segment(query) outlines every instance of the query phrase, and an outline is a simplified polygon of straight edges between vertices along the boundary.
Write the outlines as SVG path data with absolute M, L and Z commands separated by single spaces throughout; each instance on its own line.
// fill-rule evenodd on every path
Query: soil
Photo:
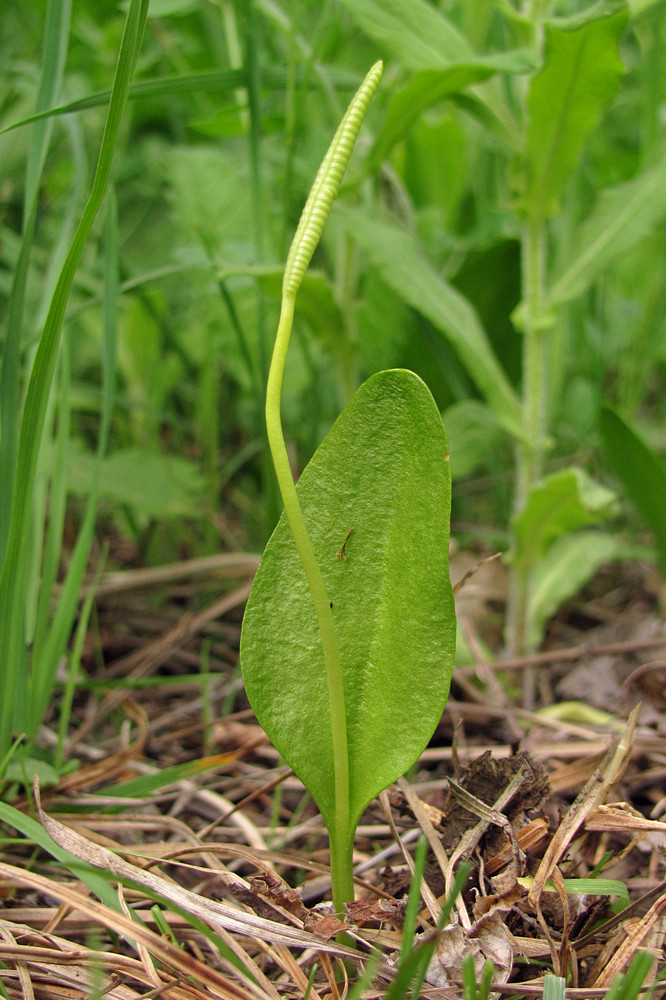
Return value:
M 411 853 L 422 830 L 429 842 L 418 934 L 428 936 L 457 866 L 468 860 L 471 874 L 456 907 L 456 926 L 440 937 L 421 996 L 458 996 L 463 955 L 472 954 L 479 975 L 487 956 L 496 963 L 495 990 L 522 995 L 541 992 L 544 973 L 555 972 L 583 995 L 603 995 L 616 972 L 625 970 L 639 950 L 658 957 L 646 984 L 663 968 L 666 903 L 666 636 L 654 572 L 640 563 L 607 568 L 551 622 L 541 653 L 528 659 L 498 660 L 504 570 L 494 561 L 470 576 L 457 598 L 459 615 L 475 661 L 456 670 L 449 703 L 430 745 L 413 771 L 363 815 L 356 840 L 357 901 L 340 922 L 328 908 L 327 840 L 319 815 L 296 778 L 269 744 L 245 700 L 238 664 L 240 621 L 256 557 L 240 557 L 234 566 L 220 559 L 181 565 L 165 580 L 125 572 L 103 578 L 83 665 L 90 682 L 76 692 L 67 757 L 77 765 L 53 787 L 41 786 L 42 821 L 55 839 L 123 879 L 122 907 L 142 917 L 146 939 L 133 945 L 122 915 L 91 900 L 83 884 L 21 838 L 5 841 L 0 876 L 4 906 L 0 923 L 0 978 L 11 996 L 54 996 L 89 996 L 94 976 L 105 996 L 223 997 L 338 996 L 340 974 L 355 976 L 349 945 L 363 956 L 375 945 L 384 957 L 365 995 L 384 996 L 393 975 L 411 877 Z M 524 671 L 536 670 L 538 704 L 530 711 L 520 707 Z M 150 877 L 182 908 L 155 914 Z M 227 911 L 263 920 L 252 932 L 232 927 Z M 43 737 L 52 743 L 58 720 L 56 704 Z M 469 556 L 454 562 L 454 579 L 469 569 Z M 11 805 L 29 814 L 33 803 L 19 795 Z M 207 923 L 208 932 L 186 920 L 183 909 Z

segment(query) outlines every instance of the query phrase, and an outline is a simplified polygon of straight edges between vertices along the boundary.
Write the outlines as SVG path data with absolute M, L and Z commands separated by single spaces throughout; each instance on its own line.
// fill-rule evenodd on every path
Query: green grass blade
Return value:
M 543 991 L 543 1000 L 565 1000 L 566 980 L 562 977 L 550 974 L 544 976 Z
M 618 995 L 617 1000 L 636 1000 L 637 997 L 654 963 L 654 958 L 648 951 L 639 951 L 636 954 L 628 970 L 624 975 L 620 990 Z
M 481 975 L 480 981 L 478 985 L 478 992 L 479 1000 L 488 1000 L 491 990 L 493 971 L 494 973 L 494 963 L 488 959 L 484 964 Z
M 36 102 L 36 111 L 40 112 L 48 108 L 59 95 L 63 77 L 68 45 L 71 14 L 71 0 L 49 0 L 47 6 L 45 36 L 40 85 Z M 37 196 L 53 123 L 48 118 L 35 123 L 32 132 L 26 174 L 26 201 L 24 207 L 24 229 L 27 223 L 34 200 Z
M 204 758 L 188 761 L 145 774 L 116 785 L 108 786 L 103 789 L 103 795 L 105 799 L 109 797 L 146 799 L 155 792 L 160 792 L 167 787 L 175 783 L 212 769 L 225 766 L 234 759 L 233 755 L 223 753 Z
M 446 337 L 502 426 L 519 440 L 524 433 L 519 402 L 515 392 L 498 360 L 474 310 L 467 300 L 440 276 L 424 255 L 412 234 L 395 223 L 337 204 L 333 210 L 376 267 L 384 281 L 409 305 L 423 314 Z
M 426 973 L 436 947 L 438 937 L 437 933 L 432 933 L 428 938 L 413 948 L 398 964 L 397 974 L 396 978 L 387 991 L 385 1000 L 404 1000 L 411 989 L 411 995 L 415 998 L 419 997 L 422 984 L 425 979 Z M 437 930 L 441 930 L 447 923 L 458 896 L 462 890 L 469 876 L 472 864 L 466 863 L 461 865 L 456 872 L 450 893 L 443 906 L 437 925 Z
M 246 84 L 246 74 L 244 70 L 230 70 L 222 72 L 204 73 L 175 77 L 170 77 L 141 81 L 132 85 L 127 99 L 164 98 L 179 94 L 196 93 L 200 91 L 213 90 L 230 91 Z M 104 90 L 56 107 L 53 103 L 46 109 L 16 121 L 0 130 L 0 135 L 36 122 L 55 117 L 77 113 L 81 111 L 108 105 L 112 94 L 112 90 Z M 267 73 L 273 86 L 278 86 L 285 78 L 284 70 L 277 68 Z
M 0 440 L 0 481 L 3 485 L 0 495 L 0 562 L 4 556 L 10 522 L 12 494 L 18 451 L 20 400 L 20 356 L 25 294 L 37 213 L 39 187 L 52 129 L 49 120 L 41 120 L 35 124 L 31 135 L 26 172 L 22 244 L 9 298 L 7 330 L 0 386 L 0 425 L 2 429 Z M 69 32 L 71 0 L 51 0 L 47 6 L 45 39 L 42 64 L 42 74 L 36 104 L 38 114 L 58 98 L 63 75 Z
M 603 408 L 600 417 L 601 440 L 606 460 L 619 478 L 627 495 L 638 511 L 654 536 L 657 553 L 658 564 L 662 574 L 666 577 L 666 465 L 635 430 L 616 412 L 609 408 Z
M 106 561 L 107 547 L 104 551 L 101 558 L 93 580 L 88 589 L 79 612 L 68 665 L 68 670 L 60 705 L 58 724 L 58 741 L 55 750 L 54 767 L 60 774 L 65 760 L 65 749 L 75 695 L 78 689 L 81 659 L 88 630 L 89 623 L 98 584 Z
M 105 194 L 121 121 L 142 40 L 149 0 L 132 0 L 128 13 L 114 80 L 111 99 L 93 188 L 57 283 L 36 356 L 28 387 L 20 434 L 17 469 L 7 546 L 0 585 L 0 643 L 4 656 L 4 694 L 0 716 L 0 754 L 10 746 L 15 699 L 23 664 L 24 620 L 24 601 L 27 570 L 24 551 L 30 532 L 32 495 L 48 400 L 60 345 L 63 320 L 69 295 L 80 258 Z
M 412 948 L 421 902 L 421 886 L 423 878 L 427 853 L 427 841 L 423 834 L 419 839 L 414 858 L 414 871 L 411 880 L 403 927 L 399 961 L 404 961 Z
M 68 852 L 54 842 L 42 825 L 24 813 L 0 801 L 0 821 L 19 831 L 32 843 L 40 847 L 72 872 L 76 878 L 81 879 L 95 895 L 114 911 L 120 912 L 117 895 L 107 879 L 102 876 L 99 871 Z
M 653 955 L 645 951 L 638 951 L 635 956 L 630 967 L 626 973 L 619 973 L 612 981 L 604 1000 L 636 1000 L 654 961 Z
M 555 276 L 548 297 L 548 307 L 553 308 L 584 294 L 600 274 L 631 250 L 636 244 L 645 239 L 663 220 L 666 210 L 666 157 L 661 157 L 653 167 L 642 171 L 630 180 L 602 191 L 592 211 L 578 231 L 575 243 L 567 254 Z
M 118 317 L 119 253 L 118 215 L 115 194 L 112 189 L 108 202 L 105 230 L 105 253 L 103 313 L 104 344 L 103 363 L 102 410 L 96 461 L 83 520 L 63 585 L 53 620 L 47 630 L 40 633 L 41 642 L 35 644 L 28 702 L 30 713 L 30 723 L 28 729 L 29 745 L 36 735 L 49 702 L 54 685 L 57 667 L 71 633 L 76 613 L 93 537 L 102 464 L 108 440 L 113 406 Z M 45 591 L 50 598 L 52 580 L 45 575 Z M 47 622 L 48 600 L 42 615 L 42 623 Z M 57 491 L 63 494 L 62 501 L 63 515 L 66 486 Z M 65 476 L 60 474 L 59 478 L 66 485 Z M 63 402 L 63 409 L 68 410 L 68 402 Z M 57 542 L 58 546 L 61 538 L 61 530 Z M 62 393 L 66 400 L 69 393 Z
M 474 957 L 470 952 L 463 958 L 462 965 L 463 1000 L 479 1000 L 477 991 L 476 974 L 474 961 Z

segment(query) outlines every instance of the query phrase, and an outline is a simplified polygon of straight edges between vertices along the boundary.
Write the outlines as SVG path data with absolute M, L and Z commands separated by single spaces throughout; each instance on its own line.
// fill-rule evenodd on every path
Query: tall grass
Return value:
M 3 650 L 3 698 L 0 710 L 0 757 L 6 758 L 17 730 L 31 748 L 52 693 L 58 661 L 69 639 L 92 535 L 96 497 L 93 485 L 83 528 L 61 592 L 55 616 L 51 619 L 50 599 L 59 563 L 64 503 L 63 461 L 68 435 L 69 364 L 66 355 L 61 359 L 54 469 L 49 477 L 51 485 L 51 518 L 48 530 L 35 512 L 35 497 L 45 485 L 38 482 L 40 453 L 50 446 L 49 402 L 54 389 L 67 301 L 83 250 L 106 192 L 123 115 L 142 40 L 148 6 L 147 0 L 132 0 L 127 14 L 92 191 L 57 280 L 32 367 L 23 407 L 20 403 L 19 357 L 26 275 L 34 232 L 40 174 L 50 130 L 49 120 L 36 122 L 26 181 L 27 218 L 9 315 L 3 378 L 14 409 L 4 411 L 2 469 L 11 499 L 2 512 L 6 538 L 0 582 L 0 646 Z M 68 4 L 50 3 L 45 44 L 44 73 L 37 110 L 56 99 L 69 32 Z M 28 633 L 26 594 L 36 591 L 37 579 L 42 589 L 32 629 Z M 117 252 L 112 209 L 109 226 L 111 253 Z M 107 436 L 110 399 L 107 393 L 104 407 L 107 415 L 101 441 Z
M 0 393 L 0 554 L 2 561 L 0 624 L 7 695 L 0 713 L 0 758 L 20 731 L 33 743 L 71 627 L 92 526 L 95 476 L 115 530 L 131 537 L 145 559 L 165 559 L 174 548 L 261 547 L 277 513 L 261 420 L 267 332 L 274 328 L 285 243 L 333 126 L 371 59 L 383 57 L 387 75 L 324 240 L 302 289 L 284 416 L 293 462 L 301 468 L 356 385 L 379 368 L 409 366 L 426 379 L 444 413 L 453 455 L 454 523 L 512 554 L 514 578 L 521 557 L 516 518 L 543 472 L 576 461 L 605 480 L 609 476 L 597 454 L 597 414 L 604 401 L 649 421 L 659 447 L 664 419 L 662 362 L 665 177 L 661 6 L 648 0 L 631 4 L 624 28 L 613 22 L 623 74 L 588 134 L 552 211 L 525 216 L 525 199 L 537 200 L 524 171 L 542 166 L 535 108 L 541 85 L 544 106 L 552 108 L 558 80 L 539 75 L 553 63 L 553 42 L 610 28 L 602 10 L 544 3 L 536 19 L 509 16 L 509 9 L 403 0 L 294 1 L 175 5 L 146 36 L 143 79 L 131 80 L 145 8 L 132 3 L 113 90 L 107 89 L 116 30 L 97 7 L 50 2 L 44 18 L 44 52 L 34 108 L 16 105 L 22 125 L 3 140 L 28 144 L 19 223 L 4 218 L 13 279 L 4 304 L 6 327 Z M 597 524 L 583 535 L 565 527 L 573 542 L 543 554 L 544 580 L 528 565 L 514 595 L 513 645 L 537 643 L 549 612 L 604 559 L 622 556 L 625 540 Z M 85 174 L 94 110 L 110 105 L 93 192 L 70 248 L 55 248 L 47 261 L 41 237 L 63 183 L 71 182 L 70 216 Z M 117 185 L 119 231 L 96 261 L 83 249 L 104 195 L 124 101 L 132 102 L 132 138 Z M 79 543 L 53 619 L 53 587 L 61 562 L 63 513 L 73 491 L 85 498 Z M 149 490 L 157 460 L 167 447 L 184 458 L 169 482 L 169 501 Z M 77 177 L 54 161 L 64 134 Z M 160 548 L 154 526 L 158 516 L 171 517 L 168 543 Z M 110 417 L 114 337 L 118 338 L 115 405 Z M 126 488 L 137 467 L 146 470 L 145 483 Z M 100 306 L 106 314 L 103 338 L 94 327 Z M 21 76 L 18 53 L 6 93 Z M 3 158 L 3 170 L 16 169 L 17 154 Z M 107 433 L 115 470 L 103 459 Z M 41 283 L 50 309 L 42 325 Z M 113 272 L 121 300 L 108 284 Z

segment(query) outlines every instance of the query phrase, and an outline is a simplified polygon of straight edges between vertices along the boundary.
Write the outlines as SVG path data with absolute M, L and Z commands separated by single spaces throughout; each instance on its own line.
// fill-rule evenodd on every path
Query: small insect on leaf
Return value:
M 346 550 L 346 546 L 354 529 L 352 526 L 349 530 L 340 550 L 336 554 L 336 558 L 341 559 L 345 561 L 347 560 Z

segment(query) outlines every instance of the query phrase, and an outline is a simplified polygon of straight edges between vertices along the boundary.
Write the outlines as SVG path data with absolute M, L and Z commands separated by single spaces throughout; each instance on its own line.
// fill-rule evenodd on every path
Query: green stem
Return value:
M 280 407 L 282 380 L 293 320 L 295 296 L 286 294 L 283 298 L 280 317 L 269 374 L 266 395 L 266 420 L 269 444 L 284 508 L 303 567 L 314 604 L 321 637 L 327 680 L 333 744 L 335 808 L 335 829 L 330 831 L 334 902 L 337 910 L 344 910 L 343 902 L 353 897 L 353 881 L 342 876 L 341 857 L 334 858 L 334 854 L 340 854 L 349 838 L 350 821 L 349 808 L 349 765 L 343 675 L 333 617 L 326 588 L 305 521 L 292 475 L 282 429 Z
M 365 111 L 381 77 L 382 65 L 380 61 L 372 67 L 347 109 L 314 181 L 289 252 L 283 280 L 281 312 L 268 377 L 266 395 L 266 421 L 269 446 L 286 514 L 312 596 L 321 637 L 329 700 L 334 766 L 334 816 L 332 826 L 328 827 L 331 855 L 332 895 L 336 910 L 344 914 L 344 903 L 354 899 L 352 867 L 353 828 L 350 809 L 350 779 L 343 672 L 329 597 L 307 528 L 292 475 L 282 428 L 280 403 L 284 370 L 293 321 L 296 294 L 318 242 L 350 157 Z
M 527 220 L 524 226 L 522 243 L 523 299 L 525 312 L 524 316 L 523 425 L 526 433 L 524 442 L 520 446 L 516 503 L 521 510 L 526 502 L 529 491 L 535 482 L 541 477 L 545 450 L 547 418 L 547 339 L 546 335 L 549 324 L 544 316 L 545 284 L 545 257 L 546 235 L 544 220 L 540 217 Z
M 523 397 L 522 406 L 524 435 L 516 444 L 516 487 L 514 507 L 514 517 L 524 509 L 531 489 L 542 475 L 546 444 L 547 416 L 547 332 L 549 325 L 545 312 L 545 263 L 546 229 L 543 217 L 529 217 L 524 223 L 522 235 L 522 287 L 524 351 L 523 356 Z M 530 589 L 533 566 L 526 561 L 514 568 L 510 583 L 508 622 L 508 644 L 510 655 L 519 656 L 528 652 L 532 625 L 530 609 Z M 525 674 L 524 698 L 527 704 L 533 704 L 534 674 L 528 670 Z

